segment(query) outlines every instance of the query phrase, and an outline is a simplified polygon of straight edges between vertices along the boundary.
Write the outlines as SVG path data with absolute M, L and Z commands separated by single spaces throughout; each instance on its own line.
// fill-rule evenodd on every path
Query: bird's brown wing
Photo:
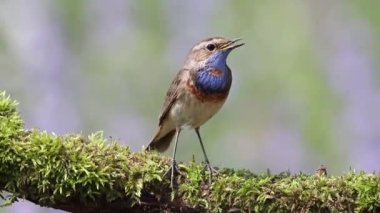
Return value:
M 147 150 L 156 150 L 160 152 L 164 152 L 169 146 L 171 141 L 174 136 L 176 131 L 175 126 L 170 126 L 173 124 L 165 123 L 165 119 L 166 119 L 173 105 L 177 101 L 180 91 L 181 83 L 184 79 L 185 70 L 181 70 L 174 79 L 171 84 L 167 92 L 165 100 L 163 105 L 161 111 L 159 118 L 159 127 L 155 135 L 147 147 Z
M 159 118 L 159 125 L 162 125 L 163 122 L 166 117 L 172 106 L 176 101 L 178 97 L 179 93 L 179 90 L 178 92 L 181 82 L 182 81 L 183 81 L 184 70 L 180 70 L 172 82 L 167 92 L 165 100 L 163 105 L 161 109 L 161 112 Z

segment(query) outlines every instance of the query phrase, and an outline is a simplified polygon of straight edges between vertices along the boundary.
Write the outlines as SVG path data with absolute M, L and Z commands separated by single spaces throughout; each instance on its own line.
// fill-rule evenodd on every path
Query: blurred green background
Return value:
M 258 173 L 265 172 L 268 167 L 273 172 L 285 171 L 313 173 L 320 164 L 327 165 L 329 173 L 338 175 L 352 168 L 369 172 L 380 169 L 380 151 L 380 1 L 363 0 L 305 1 L 220 1 L 214 0 L 178 1 L 174 0 L 156 1 L 88 0 L 34 1 L 8 0 L 0 2 L 0 89 L 5 90 L 20 102 L 19 108 L 28 128 L 37 128 L 61 134 L 73 132 L 91 133 L 99 130 L 137 151 L 146 145 L 156 130 L 159 112 L 166 92 L 173 78 L 182 65 L 188 51 L 196 42 L 211 36 L 222 36 L 230 38 L 242 37 L 246 45 L 230 55 L 229 62 L 234 78 L 229 98 L 220 112 L 200 129 L 212 164 L 219 167 L 246 168 Z M 178 151 L 178 160 L 189 161 L 194 157 L 198 161 L 203 161 L 201 150 L 194 131 L 184 131 L 181 136 Z M 51 211 L 26 202 L 21 202 L 0 211 L 30 212 Z

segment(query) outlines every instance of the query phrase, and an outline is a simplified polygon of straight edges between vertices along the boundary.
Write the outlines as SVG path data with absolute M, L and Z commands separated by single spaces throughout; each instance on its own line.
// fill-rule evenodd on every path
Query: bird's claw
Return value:
M 211 166 L 209 162 L 206 162 L 205 165 L 204 170 L 208 170 L 209 176 L 209 181 L 208 179 L 209 185 L 211 185 L 212 181 L 212 179 L 213 175 L 218 173 L 218 170 Z
M 174 179 L 176 175 L 182 175 L 182 173 L 178 167 L 176 161 L 174 160 L 173 159 L 170 167 L 169 170 L 165 172 L 164 177 L 168 176 L 170 173 L 170 177 L 171 183 L 170 181 L 170 186 L 173 190 L 174 186 Z

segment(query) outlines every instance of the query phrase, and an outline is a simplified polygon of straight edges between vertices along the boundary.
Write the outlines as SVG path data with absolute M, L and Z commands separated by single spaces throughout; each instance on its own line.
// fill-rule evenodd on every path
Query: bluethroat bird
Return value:
M 231 70 L 226 63 L 227 57 L 232 50 L 245 44 L 237 42 L 242 39 L 230 40 L 220 37 L 212 37 L 201 41 L 194 46 L 189 53 L 183 67 L 177 74 L 171 84 L 166 96 L 159 118 L 159 126 L 157 132 L 149 144 L 146 150 L 156 150 L 163 153 L 169 146 L 174 136 L 175 142 L 172 158 L 171 173 L 171 188 L 173 185 L 174 171 L 179 172 L 177 168 L 175 159 L 179 135 L 182 129 L 187 127 L 195 130 L 203 152 L 206 165 L 209 171 L 209 182 L 211 182 L 213 169 L 210 164 L 199 132 L 200 126 L 210 119 L 223 105 L 229 93 L 232 81 L 232 77 Z

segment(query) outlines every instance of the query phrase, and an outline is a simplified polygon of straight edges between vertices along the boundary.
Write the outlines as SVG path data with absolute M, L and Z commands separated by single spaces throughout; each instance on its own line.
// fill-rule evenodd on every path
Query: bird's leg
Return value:
M 209 172 L 209 184 L 211 184 L 212 180 L 212 178 L 213 172 L 217 172 L 216 171 L 211 165 L 209 161 L 203 144 L 199 131 L 199 127 L 195 128 L 195 131 L 197 135 L 203 152 L 206 165 L 207 168 Z
M 179 128 L 177 128 L 175 138 L 175 144 L 173 152 L 171 165 L 170 169 L 166 172 L 164 176 L 166 176 L 170 170 L 171 174 L 171 179 L 170 186 L 173 190 L 174 184 L 174 176 L 178 174 L 180 174 L 180 172 L 178 168 L 176 163 L 175 158 L 177 147 L 178 140 L 181 129 Z

